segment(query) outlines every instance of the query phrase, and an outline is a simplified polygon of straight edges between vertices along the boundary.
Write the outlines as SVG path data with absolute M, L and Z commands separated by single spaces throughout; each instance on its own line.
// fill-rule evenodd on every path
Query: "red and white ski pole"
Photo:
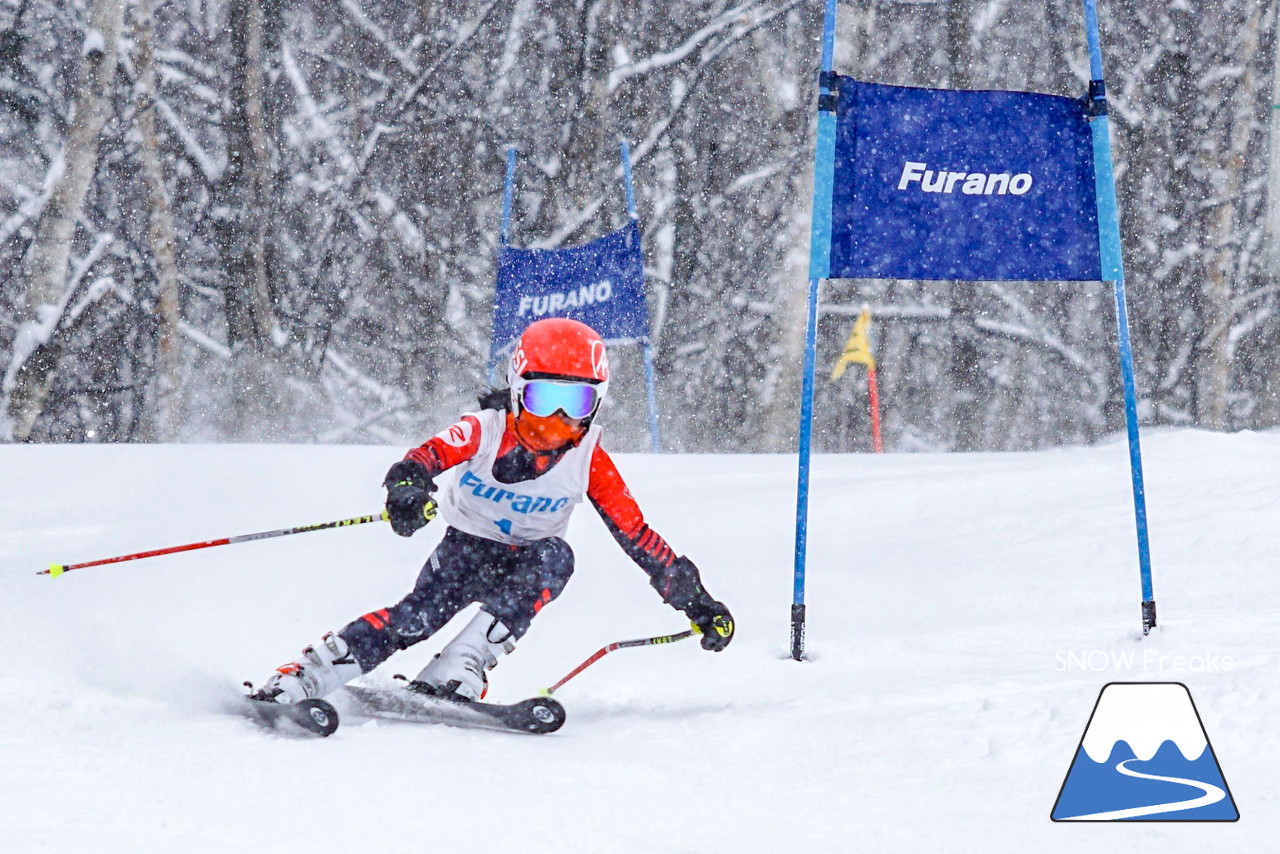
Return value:
M 53 564 L 46 570 L 41 570 L 36 574 L 57 577 L 69 571 L 103 565 L 194 550 L 330 529 L 348 527 L 362 524 L 389 520 L 385 509 L 382 513 L 259 533 L 240 535 L 164 548 L 69 565 Z M 424 509 L 424 517 L 429 521 L 436 516 L 436 504 L 429 500 Z
M 553 685 L 539 693 L 544 696 L 549 696 L 581 672 L 608 654 L 619 649 L 673 643 L 693 636 L 697 631 L 695 627 L 683 632 L 661 636 L 612 643 L 602 648 L 592 655 Z

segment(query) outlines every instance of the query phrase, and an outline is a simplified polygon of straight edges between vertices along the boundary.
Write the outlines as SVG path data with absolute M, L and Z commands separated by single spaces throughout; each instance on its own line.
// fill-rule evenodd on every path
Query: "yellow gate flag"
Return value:
M 842 354 L 834 366 L 831 375 L 831 380 L 837 380 L 842 376 L 849 364 L 854 363 L 866 365 L 868 370 L 874 372 L 876 368 L 874 358 L 871 352 L 869 338 L 869 328 L 871 320 L 871 313 L 869 307 L 864 307 L 855 322 Z

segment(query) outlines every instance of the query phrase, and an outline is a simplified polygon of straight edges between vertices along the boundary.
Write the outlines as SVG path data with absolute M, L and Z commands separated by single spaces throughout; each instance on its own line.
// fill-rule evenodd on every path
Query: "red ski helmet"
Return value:
M 525 329 L 515 344 L 508 367 L 507 378 L 512 394 L 512 411 L 518 415 L 522 410 L 520 393 L 528 380 L 545 379 L 584 383 L 594 386 L 598 402 L 608 394 L 609 368 L 606 347 L 599 334 L 589 326 L 579 321 L 567 318 L 547 318 L 533 323 Z

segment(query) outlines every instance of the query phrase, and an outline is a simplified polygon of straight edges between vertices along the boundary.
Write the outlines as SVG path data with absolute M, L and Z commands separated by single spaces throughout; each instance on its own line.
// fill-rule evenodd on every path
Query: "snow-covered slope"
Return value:
M 0 629 L 4 666 L 0 670 L 0 835 L 7 850 L 72 852 L 433 850 L 646 852 L 885 851 L 1272 850 L 1279 835 L 1280 695 L 1280 435 L 1159 432 L 1144 437 L 1160 630 L 1144 640 L 1124 443 L 1030 454 L 829 456 L 815 458 L 809 573 L 809 662 L 787 659 L 796 460 L 788 456 L 623 456 L 619 463 L 654 527 L 701 565 L 709 588 L 734 609 L 739 636 L 724 654 L 709 655 L 692 642 L 613 653 L 561 690 L 570 718 L 561 733 L 541 738 L 384 723 L 347 727 L 326 741 L 272 738 L 227 712 L 243 679 L 259 680 L 325 631 L 401 597 L 442 530 L 431 527 L 405 541 L 381 524 L 213 549 L 47 577 L 33 574 L 47 565 L 374 512 L 397 448 L 238 446 L 0 446 Z M 1233 825 L 1066 826 L 1048 818 L 1102 684 L 1130 680 L 1182 681 L 1189 686 L 1243 818 Z M 569 532 L 580 563 L 574 580 L 493 676 L 496 699 L 518 699 L 550 684 L 606 642 L 680 630 L 686 623 L 661 603 L 586 507 Z M 417 670 L 439 646 L 429 641 L 395 658 L 368 679 Z

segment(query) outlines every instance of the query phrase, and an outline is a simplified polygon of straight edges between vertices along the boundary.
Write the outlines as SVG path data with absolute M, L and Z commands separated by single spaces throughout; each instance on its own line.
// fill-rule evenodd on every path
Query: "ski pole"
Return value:
M 380 513 L 335 521 L 305 525 L 291 528 L 251 534 L 240 535 L 153 550 L 70 565 L 51 564 L 49 568 L 35 574 L 56 577 L 73 570 L 187 551 L 259 540 L 329 529 L 346 527 L 380 521 L 387 521 L 389 517 L 385 510 Z M 424 517 L 429 521 L 435 518 L 437 507 L 433 501 L 428 501 L 424 509 Z
M 600 649 L 575 668 L 552 686 L 539 693 L 543 696 L 549 696 L 581 672 L 608 654 L 618 649 L 674 643 L 692 636 L 698 631 L 695 627 L 688 630 L 674 634 L 612 643 Z

